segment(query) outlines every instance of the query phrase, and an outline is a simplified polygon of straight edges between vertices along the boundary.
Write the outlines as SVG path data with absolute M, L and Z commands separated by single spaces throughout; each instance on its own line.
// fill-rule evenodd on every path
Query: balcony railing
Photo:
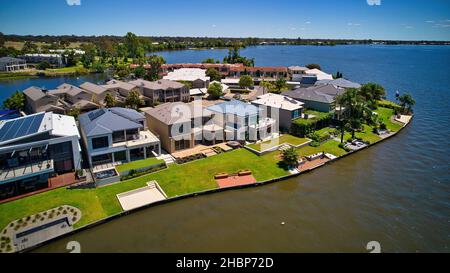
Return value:
M 36 175 L 42 173 L 49 173 L 54 171 L 54 167 L 53 160 L 45 160 L 33 163 L 31 163 L 12 168 L 0 169 L 0 182 L 6 181 L 12 179 L 20 178 L 22 177 Z

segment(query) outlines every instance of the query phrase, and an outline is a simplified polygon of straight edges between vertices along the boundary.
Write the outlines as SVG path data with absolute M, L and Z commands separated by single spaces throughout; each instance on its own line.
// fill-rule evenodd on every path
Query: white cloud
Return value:
M 359 23 L 354 23 L 350 22 L 346 25 L 351 26 L 361 26 L 361 24 Z
M 434 23 L 434 21 L 430 20 L 426 21 L 424 22 L 426 23 Z
M 411 26 L 408 25 L 404 27 L 407 29 L 413 29 L 415 27 Z
M 381 4 L 381 0 L 366 0 L 368 5 L 373 6 L 380 6 Z
M 306 21 L 305 24 L 311 24 L 311 22 L 310 21 Z
M 214 24 L 213 23 L 212 27 L 215 28 L 218 26 Z
M 66 0 L 67 4 L 70 6 L 75 6 L 73 5 L 80 6 L 81 4 L 81 0 Z

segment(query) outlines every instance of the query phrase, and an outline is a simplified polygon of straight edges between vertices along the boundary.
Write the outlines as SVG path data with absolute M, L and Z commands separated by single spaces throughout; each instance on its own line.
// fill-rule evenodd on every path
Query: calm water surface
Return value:
M 415 118 L 409 127 L 392 139 L 298 178 L 266 186 L 199 197 L 151 208 L 60 240 L 38 249 L 37 252 L 64 252 L 67 241 L 78 240 L 84 252 L 195 252 L 199 251 L 228 252 L 364 252 L 366 243 L 373 240 L 381 242 L 383 252 L 450 252 L 450 176 L 449 172 L 450 100 L 450 47 L 436 46 L 347 46 L 325 47 L 299 46 L 268 46 L 245 48 L 241 54 L 256 58 L 256 65 L 303 65 L 309 63 L 319 63 L 325 71 L 335 73 L 339 70 L 345 77 L 362 83 L 372 80 L 385 86 L 391 99 L 396 89 L 411 92 L 417 101 Z M 209 50 L 205 51 L 182 51 L 162 53 L 169 63 L 182 62 L 198 62 L 209 57 L 220 59 L 226 54 L 226 50 Z M 0 83 L 1 91 L 8 87 Z

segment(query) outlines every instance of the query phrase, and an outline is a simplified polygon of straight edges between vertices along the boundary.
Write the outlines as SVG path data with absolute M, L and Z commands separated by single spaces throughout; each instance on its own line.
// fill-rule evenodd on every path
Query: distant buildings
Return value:
M 114 107 L 109 109 L 99 109 L 80 115 L 79 120 L 81 134 L 88 160 L 91 167 L 102 164 L 121 162 L 128 162 L 158 156 L 161 152 L 160 142 L 158 138 L 147 129 L 146 119 L 144 115 L 134 110 L 130 109 Z
M 0 71 L 10 72 L 15 71 L 27 69 L 27 65 L 26 60 L 17 58 L 9 57 L 1 57 L 0 60 Z
M 210 81 L 210 77 L 206 76 L 206 70 L 197 68 L 181 68 L 168 73 L 167 75 L 163 77 L 163 79 L 172 81 L 176 81 L 187 82 L 191 84 L 193 89 L 194 88 L 207 88 L 209 85 Z
M 79 143 L 79 134 L 74 118 L 57 114 L 50 112 L 45 113 L 39 113 L 6 121 L 0 124 L 0 200 L 31 192 L 49 187 L 48 179 L 55 175 L 68 173 L 81 168 L 81 149 Z
M 48 62 L 51 66 L 56 67 L 61 67 L 65 66 L 65 59 L 62 55 L 58 54 L 43 54 L 37 53 L 35 54 L 26 54 L 20 57 L 27 61 L 27 63 L 32 64 L 38 64 L 42 62 Z

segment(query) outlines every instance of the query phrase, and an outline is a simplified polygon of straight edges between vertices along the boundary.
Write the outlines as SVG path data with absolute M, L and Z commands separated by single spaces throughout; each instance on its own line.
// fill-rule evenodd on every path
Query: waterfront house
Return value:
M 79 143 L 80 136 L 75 121 L 73 117 L 61 115 L 50 112 L 44 113 L 45 112 L 9 120 L 0 123 L 0 200 L 24 194 L 49 187 L 48 179 L 53 176 L 73 172 L 77 169 L 81 168 L 81 149 Z
M 153 157 L 160 155 L 160 142 L 157 136 L 148 130 L 146 124 L 144 114 L 138 112 L 132 109 L 115 107 L 108 109 L 99 109 L 80 115 L 79 120 L 81 134 L 90 166 L 94 166 L 107 163 L 128 162 Z
M 93 102 L 100 105 L 104 105 L 105 103 L 105 98 L 108 93 L 109 93 L 114 97 L 118 97 L 118 93 L 115 89 L 110 90 L 100 85 L 94 84 L 90 82 L 86 82 L 82 84 L 81 83 L 80 88 L 86 91 L 92 95 L 92 102 Z
M 149 105 L 154 105 L 159 103 L 174 102 L 189 102 L 190 98 L 189 88 L 185 85 L 181 83 L 175 81 L 163 79 L 156 81 L 151 82 L 145 80 L 140 79 L 128 82 L 128 83 L 137 87 L 139 92 L 143 96 L 143 100 Z
M 154 108 L 149 108 L 145 110 L 149 129 L 159 135 L 162 147 L 168 152 L 172 153 L 183 150 L 192 148 L 199 144 L 212 145 L 223 141 L 223 127 L 211 123 L 211 112 L 205 109 L 199 101 L 195 101 L 191 103 L 186 103 L 178 102 L 159 105 Z
M 168 73 L 167 75 L 163 77 L 163 79 L 172 81 L 185 82 L 189 82 L 192 86 L 192 88 L 205 88 L 209 87 L 210 77 L 206 76 L 206 70 L 197 68 L 181 68 Z
M 334 111 L 333 104 L 336 96 L 342 94 L 345 90 L 337 87 L 333 85 L 320 85 L 318 86 L 313 86 L 306 88 L 300 88 L 282 93 L 282 95 L 286 96 L 304 103 L 305 108 L 311 109 L 323 112 L 329 112 Z
M 263 111 L 257 106 L 237 100 L 230 100 L 207 107 L 207 110 L 212 111 L 212 120 L 214 124 L 224 128 L 224 132 L 226 140 L 250 141 L 254 141 L 266 138 L 272 134 L 278 132 L 278 128 L 276 128 L 276 120 L 263 116 Z
M 291 126 L 292 120 L 296 119 L 302 116 L 303 107 L 304 103 L 288 97 L 286 96 L 270 93 L 264 95 L 258 96 L 256 100 L 252 101 L 251 103 L 258 107 L 262 108 L 266 113 L 268 117 L 278 120 L 278 123 L 281 130 L 285 131 L 289 131 Z
M 302 78 L 305 73 L 305 71 L 309 70 L 308 68 L 300 66 L 292 66 L 288 67 L 288 72 L 290 77 L 292 81 L 300 82 Z
M 0 71 L 10 72 L 15 71 L 26 69 L 27 67 L 26 61 L 22 59 L 10 57 L 1 57 L 0 60 Z
M 49 93 L 48 90 L 37 87 L 32 86 L 24 90 L 23 93 L 25 97 L 25 110 L 29 113 L 35 113 L 42 112 L 51 111 L 55 113 L 64 114 L 66 110 L 65 109 L 63 104 L 59 101 L 59 97 Z

